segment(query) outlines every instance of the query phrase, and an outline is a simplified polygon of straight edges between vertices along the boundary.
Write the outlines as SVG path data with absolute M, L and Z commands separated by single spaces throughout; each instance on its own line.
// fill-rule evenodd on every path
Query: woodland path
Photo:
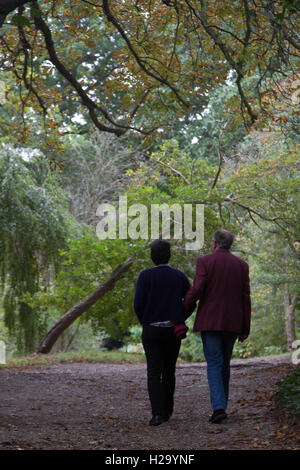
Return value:
M 150 414 L 146 385 L 146 367 L 144 363 L 133 364 L 75 363 L 57 364 L 42 368 L 30 367 L 19 369 L 4 368 L 0 370 L 0 450 L 58 449 L 152 450 L 253 449 L 276 450 L 300 449 L 299 425 L 288 423 L 274 406 L 273 393 L 275 383 L 295 368 L 286 354 L 284 357 L 232 360 L 231 389 L 227 420 L 221 424 L 209 424 L 208 419 L 211 413 L 205 363 L 179 363 L 177 369 L 177 385 L 175 397 L 175 411 L 170 421 L 154 428 L 148 425 Z

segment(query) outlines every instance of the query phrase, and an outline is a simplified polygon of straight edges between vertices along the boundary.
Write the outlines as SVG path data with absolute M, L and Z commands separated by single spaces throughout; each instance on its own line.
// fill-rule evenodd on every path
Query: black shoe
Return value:
M 223 420 L 227 418 L 227 415 L 224 409 L 217 409 L 219 410 L 215 410 L 209 420 L 209 422 L 214 423 L 219 423 L 223 421 Z
M 154 415 L 149 422 L 149 425 L 152 426 L 157 426 L 163 423 L 165 420 L 162 416 L 158 415 Z

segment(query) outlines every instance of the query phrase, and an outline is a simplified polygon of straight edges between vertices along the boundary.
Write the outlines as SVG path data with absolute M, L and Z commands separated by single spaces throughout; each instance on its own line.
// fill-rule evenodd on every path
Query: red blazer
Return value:
M 229 331 L 237 333 L 241 336 L 248 336 L 250 329 L 251 301 L 250 294 L 249 267 L 247 263 L 232 254 L 226 249 L 217 248 L 212 254 L 201 257 L 197 260 L 196 274 L 192 286 L 186 295 L 184 301 L 184 309 L 186 318 L 192 313 L 196 305 L 196 301 L 200 299 L 195 320 L 193 331 Z

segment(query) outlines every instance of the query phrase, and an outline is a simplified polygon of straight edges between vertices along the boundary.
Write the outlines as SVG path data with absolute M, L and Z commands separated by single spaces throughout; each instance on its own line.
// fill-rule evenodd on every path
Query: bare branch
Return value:
M 215 176 L 213 183 L 211 187 L 210 192 L 213 190 L 217 183 L 219 176 L 220 175 L 223 162 L 223 156 L 221 148 L 221 139 L 223 132 L 225 129 L 229 121 L 227 121 L 223 127 L 221 127 L 218 137 L 218 154 L 219 162 L 218 169 Z

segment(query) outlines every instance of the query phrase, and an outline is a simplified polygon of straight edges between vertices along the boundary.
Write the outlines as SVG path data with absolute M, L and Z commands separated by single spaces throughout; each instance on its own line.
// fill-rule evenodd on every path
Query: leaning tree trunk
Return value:
M 80 315 L 86 311 L 110 290 L 112 290 L 116 282 L 122 277 L 124 273 L 128 271 L 133 262 L 132 258 L 129 258 L 114 270 L 106 281 L 94 290 L 94 292 L 68 310 L 53 326 L 49 331 L 41 342 L 36 352 L 39 353 L 49 353 L 52 347 L 63 331 L 71 325 Z
M 289 286 L 285 285 L 284 290 L 284 303 L 285 323 L 286 337 L 288 349 L 290 352 L 292 349 L 292 343 L 296 340 L 295 317 L 295 311 L 298 298 L 296 292 L 291 299 L 288 287 Z

